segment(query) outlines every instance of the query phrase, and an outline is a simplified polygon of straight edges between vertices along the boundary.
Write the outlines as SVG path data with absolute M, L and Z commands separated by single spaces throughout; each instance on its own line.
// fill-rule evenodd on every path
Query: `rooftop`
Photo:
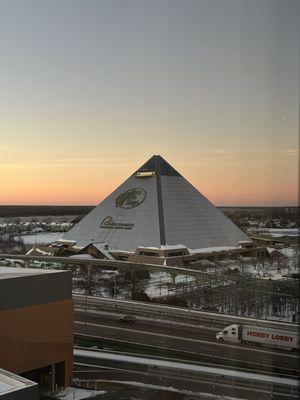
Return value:
M 174 168 L 159 155 L 155 155 L 152 157 L 135 172 L 134 175 L 143 173 L 148 172 L 152 172 L 156 174 L 170 176 L 181 176 Z
M 60 270 L 53 270 L 47 269 L 47 270 L 39 268 L 31 268 L 11 267 L 6 267 L 0 266 L 0 279 L 5 279 L 22 277 L 36 275 L 41 275 L 57 273 L 64 272 Z
M 0 369 L 0 397 L 5 394 L 6 394 L 20 390 L 24 389 L 24 388 L 37 385 L 38 384 L 22 377 L 2 369 Z
M 219 246 L 217 247 L 209 247 L 197 249 L 190 249 L 190 253 L 193 254 L 204 253 L 223 252 L 229 252 L 235 250 L 240 250 L 243 248 L 240 246 Z

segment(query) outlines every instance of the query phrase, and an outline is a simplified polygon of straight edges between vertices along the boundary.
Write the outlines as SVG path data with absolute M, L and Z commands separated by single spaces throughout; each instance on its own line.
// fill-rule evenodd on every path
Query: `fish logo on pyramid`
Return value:
M 251 242 L 247 235 L 235 225 L 216 207 L 159 155 L 155 155 L 151 158 L 68 232 L 65 238 L 76 241 L 76 246 L 85 246 L 90 243 L 107 243 L 110 249 L 133 252 L 139 247 L 152 247 L 159 248 L 166 246 L 183 245 L 192 250 L 217 247 L 239 247 L 241 242 Z
M 145 199 L 146 197 L 146 193 L 144 189 L 140 188 L 135 188 L 128 190 L 120 195 L 119 195 L 115 201 L 116 207 L 125 208 L 123 209 L 128 209 L 136 207 L 142 203 Z

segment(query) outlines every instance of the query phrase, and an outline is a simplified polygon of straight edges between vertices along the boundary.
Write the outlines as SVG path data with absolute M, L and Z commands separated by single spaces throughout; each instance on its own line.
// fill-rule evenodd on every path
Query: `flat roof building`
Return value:
M 0 369 L 0 396 L 1 400 L 39 400 L 39 395 L 38 384 L 27 379 L 2 369 Z
M 72 277 L 70 271 L 44 270 L 40 269 L 0 267 L 0 367 L 15 374 L 20 374 L 50 389 L 56 385 L 63 387 L 70 385 L 72 372 L 73 354 L 73 312 L 72 289 Z

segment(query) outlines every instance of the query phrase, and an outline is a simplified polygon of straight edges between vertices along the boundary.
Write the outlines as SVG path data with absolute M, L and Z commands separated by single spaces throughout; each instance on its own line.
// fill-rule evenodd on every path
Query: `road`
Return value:
M 126 324 L 119 321 L 117 315 L 110 315 L 106 313 L 88 314 L 76 312 L 75 332 L 79 334 L 105 338 L 107 341 L 100 340 L 96 343 L 109 343 L 119 349 L 121 344 L 131 347 L 135 351 L 144 349 L 149 354 L 176 356 L 188 360 L 196 360 L 214 365 L 235 367 L 255 371 L 263 371 L 293 376 L 299 371 L 299 360 L 297 355 L 283 350 L 275 350 L 252 347 L 244 345 L 223 344 L 215 341 L 216 329 L 204 326 L 196 327 L 191 325 L 165 322 L 139 318 L 134 324 Z
M 200 365 L 183 363 L 179 360 L 154 359 L 138 355 L 133 356 L 121 353 L 112 353 L 100 351 L 89 351 L 82 349 L 74 349 L 74 357 L 76 369 L 73 375 L 83 384 L 88 383 L 92 386 L 91 380 L 99 381 L 100 386 L 102 381 L 137 382 L 165 387 L 170 387 L 195 393 L 203 392 L 225 396 L 233 396 L 237 398 L 258 399 L 269 399 L 270 397 L 278 399 L 286 399 L 297 398 L 299 391 L 296 380 L 286 379 L 264 375 L 244 372 L 238 372 L 222 368 L 208 367 Z

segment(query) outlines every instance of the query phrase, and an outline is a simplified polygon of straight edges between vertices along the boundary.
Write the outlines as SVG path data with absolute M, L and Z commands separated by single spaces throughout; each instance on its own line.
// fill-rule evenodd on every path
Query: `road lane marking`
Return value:
M 242 379 L 251 379 L 264 382 L 274 382 L 289 385 L 298 385 L 298 380 L 296 379 L 286 378 L 269 375 L 263 375 L 260 373 L 237 371 L 216 367 L 215 368 L 204 366 L 187 364 L 183 362 L 175 362 L 150 359 L 144 356 L 140 358 L 139 357 L 125 356 L 122 357 L 119 355 L 92 350 L 82 349 L 74 349 L 73 353 L 75 357 L 84 357 L 86 358 L 120 362 L 121 361 L 128 363 L 133 363 L 143 365 L 152 366 L 169 369 L 207 373 L 213 373 L 224 376 L 233 377 L 238 377 Z
M 106 340 L 111 341 L 115 343 L 123 343 L 162 350 L 167 351 L 182 352 L 183 355 L 190 355 L 198 357 L 203 357 L 216 359 L 225 361 L 236 362 L 243 364 L 251 365 L 270 368 L 273 370 L 274 364 L 271 359 L 271 364 L 259 363 L 251 361 L 250 360 L 246 362 L 242 359 L 236 359 L 227 357 L 208 354 L 204 354 L 199 352 L 187 351 L 172 347 L 165 347 L 157 345 L 152 345 L 139 342 L 130 341 L 123 339 L 118 339 L 110 338 L 102 336 L 97 336 L 90 334 L 82 333 L 78 333 L 75 335 L 84 336 L 89 339 L 102 340 Z M 169 359 L 173 361 L 177 360 L 181 362 L 185 360 L 186 363 L 194 363 L 196 362 L 184 359 L 178 359 L 171 357 L 159 357 L 151 355 L 148 355 L 149 358 L 156 359 L 160 358 L 165 360 Z M 128 354 L 135 355 L 139 357 L 144 356 L 144 354 L 119 352 L 114 350 L 106 350 L 101 347 L 101 352 L 105 352 L 124 355 Z M 289 370 L 293 372 L 292 376 L 299 371 L 295 368 L 280 367 L 280 369 L 285 371 Z M 252 371 L 253 370 L 242 366 L 235 367 L 240 370 Z M 208 365 L 216 365 L 205 361 L 204 364 Z M 79 350 L 82 347 L 78 346 Z M 262 370 L 257 369 L 258 372 Z M 277 374 L 281 377 L 283 375 Z M 100 351 L 100 350 L 96 349 L 96 351 Z M 200 363 L 203 365 L 203 362 Z M 87 349 L 91 350 L 90 348 Z
M 99 327 L 126 332 L 135 333 L 142 333 L 149 336 L 163 337 L 168 338 L 192 342 L 193 343 L 203 344 L 207 344 L 215 346 L 232 348 L 245 351 L 252 351 L 264 353 L 267 353 L 281 357 L 282 356 L 293 358 L 298 358 L 298 356 L 282 353 L 275 353 L 266 349 L 247 348 L 240 346 L 233 346 L 233 345 L 217 343 L 209 341 L 200 340 L 198 339 L 186 338 L 170 335 L 163 334 L 152 332 L 140 331 L 136 331 L 132 329 L 126 328 L 114 327 L 110 325 L 98 324 L 89 322 L 79 321 L 75 321 L 75 324 L 79 324 L 79 325 Z
M 143 317 L 137 315 L 137 318 L 143 322 L 149 322 L 153 323 L 153 322 L 159 326 L 164 324 L 171 328 L 173 324 L 177 326 L 184 327 L 197 328 L 215 332 L 218 330 L 222 330 L 224 326 L 223 322 L 217 327 L 208 327 L 207 325 L 187 323 L 185 322 L 173 320 L 163 320 L 159 318 Z M 124 313 L 119 313 L 102 311 L 90 309 L 87 310 L 87 313 L 83 309 L 79 309 L 75 308 L 75 315 L 82 317 L 86 315 L 86 314 L 97 316 L 101 315 L 105 317 L 109 316 L 110 317 L 116 317 L 111 320 L 117 321 L 119 316 L 120 317 L 124 316 Z

